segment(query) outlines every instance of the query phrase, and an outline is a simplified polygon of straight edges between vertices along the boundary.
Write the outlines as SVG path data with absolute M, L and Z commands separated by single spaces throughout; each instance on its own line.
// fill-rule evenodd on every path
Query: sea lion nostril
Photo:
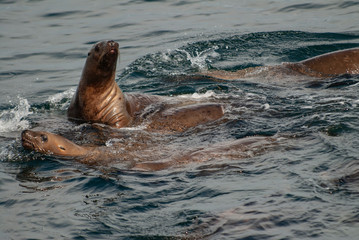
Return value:
M 27 138 L 25 137 L 29 134 L 29 130 L 26 130 L 22 131 L 21 135 L 22 139 Z
M 115 46 L 115 42 L 112 40 L 110 40 L 106 43 L 110 46 Z

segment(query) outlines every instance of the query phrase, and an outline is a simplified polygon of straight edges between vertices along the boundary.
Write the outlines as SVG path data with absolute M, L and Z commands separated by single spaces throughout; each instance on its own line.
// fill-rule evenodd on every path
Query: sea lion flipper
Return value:
M 224 110 L 223 105 L 219 104 L 212 103 L 208 104 L 198 104 L 190 105 L 182 107 L 172 108 L 166 110 L 160 113 L 160 116 L 147 127 L 150 129 L 165 129 L 175 131 L 182 131 L 195 126 L 209 122 L 214 121 L 220 118 L 224 115 Z

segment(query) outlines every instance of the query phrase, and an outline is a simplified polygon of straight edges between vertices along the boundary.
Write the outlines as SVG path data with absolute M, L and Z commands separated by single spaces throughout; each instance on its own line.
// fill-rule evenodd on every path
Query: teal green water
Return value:
M 356 21 L 359 5 L 353 1 L 318 1 L 314 3 L 303 1 L 227 1 L 105 1 L 0 1 L 1 22 L 0 85 L 0 239 L 284 239 L 355 239 L 358 235 L 358 177 L 359 169 L 358 76 L 342 76 L 325 80 L 306 77 L 290 76 L 266 71 L 239 81 L 222 82 L 204 78 L 195 80 L 177 77 L 211 69 L 235 70 L 253 66 L 265 66 L 301 60 L 332 51 L 359 46 L 359 32 Z M 147 133 L 140 129 L 125 129 L 114 133 L 107 129 L 97 131 L 88 125 L 77 125 L 66 120 L 66 111 L 79 80 L 87 52 L 93 43 L 104 39 L 113 39 L 119 42 L 121 55 L 116 80 L 124 92 L 137 92 L 226 104 L 226 113 L 222 120 L 172 135 Z M 138 149 L 138 155 L 149 161 L 161 161 L 188 151 L 233 142 L 248 136 L 261 135 L 284 139 L 277 144 L 261 146 L 241 152 L 234 149 L 234 154 L 214 151 L 212 158 L 155 172 L 133 171 L 126 152 L 121 152 L 116 162 L 107 166 L 88 166 L 80 163 L 28 152 L 21 147 L 20 132 L 25 129 L 44 130 L 62 134 L 80 143 L 98 142 L 100 132 L 102 144 L 112 145 L 117 142 L 147 147 Z

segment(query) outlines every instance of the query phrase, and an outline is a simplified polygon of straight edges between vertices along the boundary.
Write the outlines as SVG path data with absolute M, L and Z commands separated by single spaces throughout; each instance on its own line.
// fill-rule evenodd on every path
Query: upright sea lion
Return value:
M 82 74 L 77 90 L 69 106 L 67 114 L 69 119 L 72 120 L 90 122 L 97 122 L 120 128 L 128 125 L 131 123 L 136 106 L 132 101 L 127 101 L 123 93 L 116 83 L 115 78 L 116 66 L 119 53 L 119 44 L 113 41 L 106 41 L 98 43 L 93 46 L 88 55 Z M 151 102 L 153 98 L 150 97 L 142 99 L 138 102 L 141 106 L 146 102 Z
M 201 75 L 212 77 L 219 79 L 230 80 L 234 80 L 242 78 L 254 73 L 259 70 L 266 68 L 271 71 L 277 71 L 277 70 L 289 73 L 290 74 L 302 74 L 314 77 L 318 77 L 322 78 L 333 77 L 344 74 L 359 74 L 359 48 L 353 48 L 344 50 L 332 52 L 294 63 L 283 63 L 282 65 L 265 67 L 253 67 L 236 71 L 234 72 L 218 70 L 206 72 Z
M 166 101 L 164 97 L 140 94 L 124 94 L 115 81 L 116 66 L 119 53 L 119 44 L 113 41 L 104 41 L 95 44 L 89 52 L 77 90 L 70 104 L 67 114 L 69 119 L 82 122 L 102 123 L 119 128 L 129 126 L 133 123 L 137 113 L 144 109 L 151 104 L 155 102 Z M 199 106 L 197 105 L 183 107 L 181 111 L 173 111 L 172 116 L 166 115 L 167 119 L 173 117 L 177 129 L 194 126 L 200 123 L 215 120 L 223 116 L 223 108 L 218 104 L 211 104 L 207 105 L 203 104 Z M 157 120 L 154 116 L 152 129 L 157 129 L 164 124 L 156 124 Z M 211 113 L 206 117 L 200 116 L 203 112 Z M 187 126 L 179 126 L 184 122 Z M 187 110 L 191 114 L 184 114 Z

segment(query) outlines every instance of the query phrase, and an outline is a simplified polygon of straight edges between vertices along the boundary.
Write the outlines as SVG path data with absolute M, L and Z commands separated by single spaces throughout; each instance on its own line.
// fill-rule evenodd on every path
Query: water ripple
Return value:
M 73 10 L 75 11 L 69 11 L 55 12 L 44 14 L 43 13 L 42 17 L 47 18 L 60 18 L 70 16 L 83 15 L 91 12 L 89 11 L 77 11 Z
M 277 11 L 282 12 L 291 12 L 305 10 L 305 9 L 309 10 L 313 10 L 318 9 L 327 8 L 334 5 L 335 4 L 321 4 L 309 3 L 306 3 L 302 4 L 295 4 L 282 8 Z

